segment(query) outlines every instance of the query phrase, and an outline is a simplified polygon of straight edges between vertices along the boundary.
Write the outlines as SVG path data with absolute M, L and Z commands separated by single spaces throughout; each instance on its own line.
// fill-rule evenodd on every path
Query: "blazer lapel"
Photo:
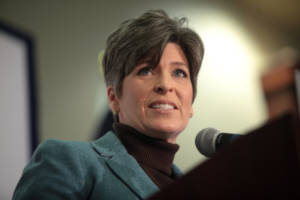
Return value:
M 128 186 L 128 188 L 138 196 L 143 199 L 156 192 L 159 190 L 158 188 L 146 174 L 136 161 L 132 156 L 128 154 L 125 148 L 117 137 L 113 132 L 108 132 L 108 133 L 96 141 L 92 143 L 96 150 L 106 161 L 111 170 L 118 176 L 118 178 Z
M 158 188 L 152 181 L 145 173 L 134 158 L 129 155 L 125 155 L 117 154 L 119 155 L 115 155 L 112 159 L 108 160 L 107 161 L 107 162 L 111 169 L 115 172 L 131 190 L 143 199 L 154 193 L 159 190 Z

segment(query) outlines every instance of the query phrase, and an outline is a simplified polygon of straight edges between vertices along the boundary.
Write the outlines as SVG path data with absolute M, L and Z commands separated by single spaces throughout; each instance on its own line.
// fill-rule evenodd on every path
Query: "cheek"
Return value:
M 135 87 L 131 87 L 133 88 L 129 90 L 131 91 L 127 94 L 130 94 L 128 95 L 130 100 L 133 102 L 130 102 L 134 104 L 138 103 L 140 104 L 143 100 L 145 97 L 146 92 L 144 88 L 133 86 Z
M 192 102 L 193 96 L 193 91 L 192 84 L 190 83 L 188 84 L 184 86 L 184 83 L 182 88 L 181 86 L 181 88 L 182 94 L 186 101 Z
M 190 116 L 190 115 L 193 111 L 192 105 L 193 97 L 193 92 L 192 87 L 188 87 L 190 88 L 184 88 L 182 89 L 183 93 L 182 92 L 183 96 L 182 94 L 183 98 L 182 96 L 184 102 L 183 102 L 185 110 L 187 115 Z
M 145 89 L 137 86 L 132 85 L 128 85 L 128 87 L 126 87 L 126 91 L 124 91 L 123 96 L 124 97 L 122 103 L 121 108 L 122 106 L 123 110 L 126 110 L 132 113 L 133 112 L 139 112 L 144 109 L 144 105 L 146 97 L 147 91 L 146 93 Z

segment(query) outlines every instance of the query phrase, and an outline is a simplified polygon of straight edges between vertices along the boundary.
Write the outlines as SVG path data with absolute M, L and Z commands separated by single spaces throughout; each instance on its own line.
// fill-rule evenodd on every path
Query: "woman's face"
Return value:
M 165 48 L 159 63 L 155 68 L 151 68 L 148 63 L 141 63 L 124 79 L 122 89 L 122 95 L 119 99 L 115 96 L 112 88 L 108 89 L 108 94 L 111 108 L 119 113 L 119 119 L 121 123 L 131 126 L 140 132 L 151 137 L 163 139 L 171 143 L 175 143 L 178 134 L 185 129 L 189 120 L 193 113 L 192 105 L 193 93 L 187 59 L 180 46 L 174 43 L 168 43 Z

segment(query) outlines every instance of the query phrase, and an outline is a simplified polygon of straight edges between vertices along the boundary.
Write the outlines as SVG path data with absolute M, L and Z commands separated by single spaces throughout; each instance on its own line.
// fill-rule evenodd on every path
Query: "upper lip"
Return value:
M 153 106 L 155 104 L 168 104 L 173 106 L 175 110 L 176 109 L 178 108 L 176 104 L 173 102 L 166 100 L 157 100 L 152 102 L 149 104 L 149 107 Z

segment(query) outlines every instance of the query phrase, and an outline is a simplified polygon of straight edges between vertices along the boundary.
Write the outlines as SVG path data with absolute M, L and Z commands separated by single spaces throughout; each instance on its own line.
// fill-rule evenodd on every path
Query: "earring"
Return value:
M 119 122 L 118 113 L 117 111 L 113 111 L 113 118 L 114 122 L 118 122 L 117 123 Z

